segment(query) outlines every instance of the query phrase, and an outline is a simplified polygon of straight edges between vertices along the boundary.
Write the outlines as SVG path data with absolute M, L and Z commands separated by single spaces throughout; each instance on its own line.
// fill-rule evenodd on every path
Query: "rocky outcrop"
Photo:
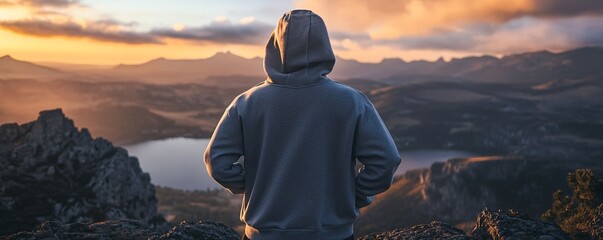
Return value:
M 196 222 L 188 221 L 183 221 L 177 226 L 176 226 L 166 233 L 159 236 L 154 236 L 149 240 L 167 240 L 171 239 L 186 240 L 195 240 L 199 239 L 214 240 L 236 240 L 242 237 L 231 228 L 223 224 L 209 221 L 200 221 Z
M 466 235 L 463 231 L 445 223 L 434 221 L 429 224 L 423 224 L 411 227 L 398 229 L 391 231 L 367 235 L 357 239 L 362 240 L 384 239 L 393 240 L 426 239 L 441 239 L 468 240 L 472 239 L 481 240 L 529 239 L 565 240 L 570 238 L 560 228 L 550 223 L 532 219 L 523 214 L 520 214 L 513 210 L 503 211 L 492 211 L 485 209 L 477 216 L 476 225 L 472 232 L 471 236 Z
M 356 233 L 363 234 L 385 231 L 397 227 L 408 227 L 437 220 L 449 223 L 453 225 L 462 224 L 473 221 L 483 208 L 498 209 L 515 209 L 532 217 L 538 217 L 551 206 L 553 192 L 559 189 L 567 190 L 566 179 L 567 174 L 581 168 L 588 168 L 593 170 L 597 176 L 603 174 L 603 162 L 577 159 L 572 161 L 534 158 L 527 157 L 493 156 L 487 157 L 460 158 L 432 164 L 430 168 L 410 171 L 396 180 L 388 191 L 377 196 L 372 204 L 361 210 L 361 214 L 356 223 Z M 472 229 L 462 229 L 468 232 Z
M 102 222 L 91 224 L 74 223 L 70 224 L 62 224 L 58 221 L 48 221 L 41 224 L 31 232 L 22 232 L 5 237 L 8 240 L 77 240 L 83 239 L 92 240 L 104 240 L 108 239 L 115 240 L 166 240 L 170 239 L 187 240 L 194 240 L 198 239 L 209 240 L 231 240 L 240 239 L 240 236 L 233 230 L 223 224 L 219 223 L 205 221 L 193 222 L 184 221 L 164 234 L 159 233 L 154 229 L 149 228 L 146 224 L 132 220 L 110 220 Z
M 493 240 L 518 239 L 543 239 L 558 240 L 569 239 L 568 235 L 562 231 L 559 227 L 550 223 L 532 219 L 525 215 L 512 210 L 504 211 L 492 211 L 485 209 L 478 215 L 475 227 L 472 232 L 472 236 L 476 239 Z
M 393 231 L 372 234 L 361 237 L 356 240 L 367 240 L 382 239 L 395 240 L 418 239 L 439 239 L 462 240 L 468 240 L 472 239 L 469 237 L 461 230 L 442 222 L 434 221 L 429 224 L 423 224 L 407 228 L 393 230 Z
M 142 172 L 137 158 L 129 156 L 125 149 L 113 146 L 112 143 L 102 138 L 93 138 L 86 128 L 78 130 L 71 119 L 66 118 L 60 109 L 41 111 L 37 120 L 20 125 L 13 123 L 0 125 L 0 227 L 0 236 L 31 229 L 46 220 L 59 220 L 65 223 L 88 223 L 116 219 L 132 219 L 153 227 L 165 227 L 165 220 L 157 214 L 157 203 L 154 187 L 151 183 L 149 174 Z
M 41 224 L 30 232 L 22 232 L 8 236 L 6 240 L 35 240 L 39 239 L 50 240 L 63 240 L 98 239 L 133 240 L 145 240 L 157 233 L 151 229 L 146 225 L 134 220 L 110 220 L 102 222 L 90 224 L 77 223 L 67 224 L 63 224 L 59 221 L 47 221 Z

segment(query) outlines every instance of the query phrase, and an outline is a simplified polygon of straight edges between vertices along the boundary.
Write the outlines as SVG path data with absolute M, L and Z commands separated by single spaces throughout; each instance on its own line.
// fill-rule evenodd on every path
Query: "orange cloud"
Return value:
M 582 1 L 552 0 L 508 0 L 504 1 L 496 0 L 379 0 L 372 1 L 352 0 L 298 0 L 294 3 L 297 7 L 311 9 L 321 15 L 332 29 L 351 32 L 366 32 L 374 39 L 394 39 L 399 37 L 408 36 L 426 35 L 434 31 L 444 29 L 453 30 L 475 22 L 482 23 L 503 23 L 512 19 L 524 16 L 546 17 L 567 16 L 573 16 L 583 14 L 603 14 L 603 1 L 584 1 L 589 4 L 581 3 Z

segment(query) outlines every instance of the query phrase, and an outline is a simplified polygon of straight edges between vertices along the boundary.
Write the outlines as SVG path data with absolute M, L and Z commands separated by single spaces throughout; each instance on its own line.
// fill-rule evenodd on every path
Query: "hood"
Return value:
M 301 86 L 313 84 L 325 81 L 331 81 L 325 76 L 331 72 L 335 62 L 335 57 L 330 43 L 329 38 L 325 24 L 321 17 L 309 10 L 294 10 L 284 14 L 279 20 L 275 29 L 272 33 L 266 47 L 264 62 L 264 70 L 267 76 L 267 81 L 274 84 L 293 86 Z

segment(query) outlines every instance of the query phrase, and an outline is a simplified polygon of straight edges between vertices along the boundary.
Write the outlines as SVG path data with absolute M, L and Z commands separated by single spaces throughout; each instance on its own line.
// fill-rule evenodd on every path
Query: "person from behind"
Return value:
M 359 214 L 359 209 L 371 204 L 375 195 L 384 192 L 391 186 L 394 174 L 401 161 L 396 145 L 372 102 L 360 91 L 327 77 L 334 67 L 335 59 L 325 24 L 321 17 L 309 10 L 294 10 L 284 14 L 279 20 L 266 45 L 264 64 L 267 79 L 235 97 L 227 107 L 216 128 L 204 153 L 204 160 L 209 174 L 214 180 L 234 194 L 244 194 L 239 218 L 246 224 L 243 239 L 261 240 L 266 239 L 353 239 L 354 223 Z M 364 165 L 356 175 L 356 158 Z M 244 162 L 238 161 L 244 155 Z

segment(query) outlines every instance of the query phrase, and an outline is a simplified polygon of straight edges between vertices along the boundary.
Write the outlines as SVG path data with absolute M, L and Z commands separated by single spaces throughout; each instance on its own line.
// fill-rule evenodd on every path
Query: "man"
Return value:
M 392 182 L 394 173 L 400 163 L 400 157 L 393 140 L 377 111 L 366 96 L 352 88 L 327 77 L 335 63 L 335 57 L 330 44 L 325 24 L 319 16 L 308 10 L 295 10 L 286 13 L 281 17 L 266 46 L 264 65 L 267 79 L 236 97 L 227 108 L 213 134 L 204 155 L 207 171 L 214 180 L 234 194 L 244 194 L 240 218 L 246 225 L 243 239 L 261 240 L 266 239 L 353 239 L 353 227 L 361 208 L 370 204 L 374 196 L 388 189 Z M 364 166 L 356 177 L 355 162 L 357 158 Z M 244 163 L 237 161 L 244 155 Z

